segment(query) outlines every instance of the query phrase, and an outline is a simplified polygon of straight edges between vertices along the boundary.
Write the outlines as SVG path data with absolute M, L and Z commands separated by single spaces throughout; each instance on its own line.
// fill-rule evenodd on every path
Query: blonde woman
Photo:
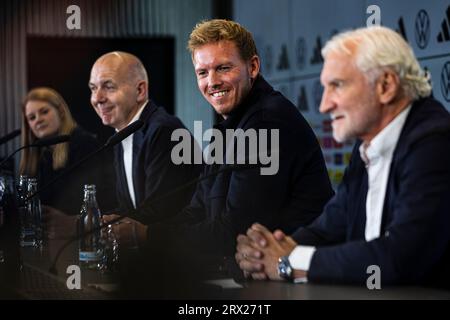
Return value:
M 99 144 L 93 136 L 80 128 L 74 120 L 66 103 L 60 94 L 51 88 L 41 87 L 32 89 L 26 96 L 22 106 L 22 145 L 30 144 L 40 139 L 58 135 L 71 135 L 71 141 L 44 148 L 30 148 L 23 151 L 19 170 L 20 174 L 38 177 L 40 188 L 65 169 L 78 161 L 97 148 Z M 83 184 L 90 183 L 101 183 L 100 171 L 96 170 L 93 161 L 81 167 L 43 191 L 40 195 L 42 203 L 70 214 L 77 213 L 81 205 Z

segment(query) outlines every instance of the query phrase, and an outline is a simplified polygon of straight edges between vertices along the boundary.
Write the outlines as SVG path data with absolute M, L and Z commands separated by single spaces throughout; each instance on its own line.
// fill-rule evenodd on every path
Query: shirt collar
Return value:
M 213 127 L 220 130 L 231 129 L 236 129 L 239 123 L 243 118 L 246 113 L 254 106 L 263 92 L 268 92 L 272 90 L 272 88 L 259 73 L 257 77 L 256 77 L 252 87 L 247 95 L 241 102 L 238 106 L 237 106 L 228 114 L 227 119 L 223 120 Z
M 139 119 L 144 109 L 148 102 L 148 100 L 146 100 L 144 104 L 143 104 L 135 115 L 132 119 L 127 125 L 127 126 L 136 121 Z M 116 129 L 116 132 L 121 131 Z
M 394 151 L 404 124 L 409 113 L 411 108 L 411 104 L 406 108 L 398 115 L 384 128 L 370 141 L 369 145 L 362 143 L 359 148 L 361 158 L 368 167 L 369 164 L 373 164 L 381 158 L 391 158 Z

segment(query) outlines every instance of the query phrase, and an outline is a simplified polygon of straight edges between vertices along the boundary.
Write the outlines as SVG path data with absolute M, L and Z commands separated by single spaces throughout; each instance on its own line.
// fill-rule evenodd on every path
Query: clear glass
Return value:
M 23 195 L 25 195 L 27 191 L 28 180 L 28 176 L 24 175 L 20 175 L 19 177 L 19 181 L 17 183 L 17 194 L 18 196 Z
M 107 227 L 102 229 L 102 234 L 103 254 L 100 269 L 103 273 L 114 273 L 118 271 L 119 255 L 119 244 L 113 230 L 112 225 L 109 224 Z
M 16 186 L 17 192 L 17 207 L 19 215 L 20 223 L 20 246 L 28 246 L 28 241 L 25 241 L 30 231 L 25 225 L 28 210 L 26 200 L 27 195 L 27 191 L 28 177 L 25 175 L 20 175 Z
M 3 206 L 4 200 L 3 202 L 3 197 L 6 192 L 6 182 L 3 176 L 0 176 L 0 228 L 4 225 L 5 221 L 5 209 Z
M 30 199 L 26 199 L 37 192 L 37 178 L 26 178 L 26 193 L 23 188 L 25 181 L 19 182 L 19 186 L 22 183 L 19 196 L 19 206 L 18 208 L 20 217 L 21 225 L 20 245 L 23 247 L 27 247 L 32 246 L 39 247 L 43 244 L 42 229 L 42 214 L 40 201 L 38 196 L 34 196 Z

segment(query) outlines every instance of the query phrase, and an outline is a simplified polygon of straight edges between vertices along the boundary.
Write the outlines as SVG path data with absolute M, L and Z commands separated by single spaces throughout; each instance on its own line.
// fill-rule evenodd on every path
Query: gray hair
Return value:
M 337 52 L 352 55 L 351 46 L 357 46 L 356 61 L 356 66 L 365 73 L 370 82 L 375 80 L 383 70 L 389 69 L 395 72 L 399 77 L 401 86 L 405 94 L 414 100 L 420 97 L 428 97 L 431 93 L 431 87 L 429 74 L 423 71 L 418 62 L 414 54 L 412 49 L 404 39 L 396 32 L 388 28 L 380 26 L 371 26 L 344 32 L 336 35 L 326 43 L 322 50 L 322 55 L 324 58 L 331 52 Z

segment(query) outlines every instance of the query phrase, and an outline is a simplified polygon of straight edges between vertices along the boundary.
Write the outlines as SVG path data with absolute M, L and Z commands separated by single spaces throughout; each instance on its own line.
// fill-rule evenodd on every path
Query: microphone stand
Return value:
M 41 145 L 36 144 L 33 144 L 29 145 L 23 146 L 14 151 L 13 153 L 8 156 L 3 160 L 0 163 L 0 168 L 3 165 L 17 153 L 22 150 L 26 148 L 36 147 L 40 147 Z
M 49 181 L 37 191 L 26 198 L 26 202 L 27 201 L 40 193 L 59 179 L 63 176 L 69 173 L 82 164 L 98 153 L 99 153 L 107 148 L 111 147 L 118 143 L 132 134 L 141 128 L 144 124 L 143 120 L 138 120 L 126 127 L 109 138 L 107 142 L 103 146 L 96 150 L 95 150 L 87 155 L 78 162 L 72 165 L 64 170 L 58 175 Z
M 17 149 L 11 154 L 5 158 L 1 163 L 0 161 L 0 167 L 5 163 L 18 152 L 24 149 L 28 148 L 39 147 L 43 147 L 56 144 L 63 143 L 64 143 L 70 140 L 70 136 L 66 135 L 60 135 L 62 136 L 58 136 L 49 138 L 45 138 L 41 140 L 37 140 L 37 142 L 35 143 L 23 146 Z
M 22 133 L 20 129 L 17 129 L 13 131 L 0 138 L 0 145 L 2 145 L 13 139 Z

